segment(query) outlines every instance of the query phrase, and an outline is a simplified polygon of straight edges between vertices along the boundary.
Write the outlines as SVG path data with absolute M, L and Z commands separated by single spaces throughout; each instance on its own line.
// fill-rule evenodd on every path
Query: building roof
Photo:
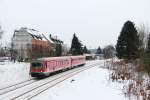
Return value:
M 20 28 L 19 30 L 15 30 L 15 32 L 19 32 L 22 31 L 27 32 L 30 36 L 31 34 L 32 38 L 36 39 L 36 40 L 49 41 L 51 43 L 55 43 L 53 41 L 40 32 L 34 29 L 31 29 L 24 27 Z
M 37 40 L 49 41 L 51 43 L 58 43 L 62 44 L 64 42 L 56 38 L 52 37 L 50 36 L 52 35 L 48 36 L 50 35 L 45 35 L 42 33 L 34 29 L 31 29 L 24 27 L 21 28 L 19 30 L 15 30 L 15 32 L 25 31 L 26 32 L 32 36 L 32 38 L 33 38 Z
M 32 29 L 26 29 L 26 30 L 34 39 L 46 41 L 48 40 L 43 36 L 44 35 L 39 32 L 39 31 Z
M 59 38 L 58 40 L 57 37 L 55 38 L 51 36 L 51 33 L 49 38 L 55 43 L 63 44 L 63 40 L 62 42 Z
M 51 40 L 48 35 L 46 35 L 42 34 L 44 38 L 45 37 L 50 43 L 54 43 L 55 42 Z

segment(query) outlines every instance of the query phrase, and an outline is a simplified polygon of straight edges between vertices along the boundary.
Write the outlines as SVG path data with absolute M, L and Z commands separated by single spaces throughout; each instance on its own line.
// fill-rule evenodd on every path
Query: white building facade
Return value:
M 33 46 L 36 50 L 35 46 L 39 46 L 39 49 L 44 46 L 50 46 L 51 43 L 48 40 L 43 34 L 41 34 L 37 31 L 33 29 L 23 28 L 18 29 L 20 30 L 15 30 L 14 33 L 12 40 L 12 46 L 13 50 L 17 51 L 17 58 L 21 58 L 20 57 L 24 59 L 29 58 L 30 58 L 31 54 L 28 53 L 30 52 L 34 52 L 33 50 Z M 45 49 L 47 49 L 46 47 Z M 49 47 L 48 49 L 50 49 Z

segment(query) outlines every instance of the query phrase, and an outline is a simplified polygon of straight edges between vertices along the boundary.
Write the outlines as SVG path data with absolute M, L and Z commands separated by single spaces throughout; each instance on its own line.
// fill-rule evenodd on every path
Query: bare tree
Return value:
M 63 44 L 62 47 L 62 55 L 65 56 L 66 56 L 69 51 L 69 49 L 66 44 Z
M 109 58 L 113 58 L 115 55 L 115 51 L 116 53 L 114 46 L 110 45 L 106 46 L 103 50 L 104 56 L 104 58 L 108 59 Z
M 139 43 L 140 56 L 143 56 L 147 43 L 147 38 L 149 33 L 149 29 L 148 25 L 142 24 L 138 27 L 138 29 Z
M 4 56 L 4 50 L 2 46 L 2 43 L 0 43 L 0 55 L 1 57 Z M 2 39 L 3 31 L 1 25 L 0 26 L 0 40 Z M 0 41 L 0 42 L 1 42 L 2 41 Z
M 1 24 L 0 26 L 0 39 L 1 39 L 4 32 L 2 29 Z

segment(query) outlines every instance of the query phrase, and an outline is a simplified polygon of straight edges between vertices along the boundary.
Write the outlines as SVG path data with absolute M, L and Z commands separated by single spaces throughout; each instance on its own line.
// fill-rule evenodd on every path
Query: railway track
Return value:
M 12 90 L 15 90 L 16 89 L 27 85 L 30 84 L 36 81 L 36 80 L 34 80 L 34 78 L 22 81 L 12 85 L 10 85 L 0 88 L 0 95 L 1 95 Z M 89 63 L 87 63 L 88 65 Z M 8 90 L 10 90 L 8 91 Z M 4 91 L 6 91 L 4 92 Z
M 9 92 L 17 89 L 21 87 L 23 87 L 27 85 L 31 84 L 37 81 L 38 80 L 34 80 L 36 79 L 34 78 L 26 80 L 25 80 L 12 85 L 6 86 L 2 88 L 0 88 L 0 95 L 2 95 Z M 89 64 L 88 62 L 87 64 Z
M 69 70 L 69 71 L 58 74 L 45 79 L 41 80 L 38 81 L 34 80 L 27 82 L 29 81 L 17 85 L 17 84 L 13 86 L 6 88 L 5 92 L 4 89 L 0 89 L 0 94 L 1 92 L 0 99 L 1 100 L 29 100 L 41 93 L 54 86 L 71 77 L 83 71 L 93 67 L 100 64 L 101 63 L 94 63 L 96 64 L 89 65 L 82 67 L 76 68 L 72 70 Z M 14 89 L 13 91 L 13 87 L 16 87 L 18 88 L 14 88 Z
M 35 82 L 36 82 L 36 80 L 30 79 L 28 80 L 27 80 L 14 84 L 0 89 L 0 95 L 6 94 L 7 93 L 11 91 L 13 91 L 19 88 L 26 86 Z

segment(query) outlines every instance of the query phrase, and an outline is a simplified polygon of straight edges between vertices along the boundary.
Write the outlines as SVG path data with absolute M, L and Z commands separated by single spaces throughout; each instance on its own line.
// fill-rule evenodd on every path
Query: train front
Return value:
M 36 77 L 45 76 L 45 69 L 43 65 L 44 65 L 42 61 L 38 60 L 33 60 L 32 62 L 31 60 L 30 67 L 30 74 L 32 77 Z

